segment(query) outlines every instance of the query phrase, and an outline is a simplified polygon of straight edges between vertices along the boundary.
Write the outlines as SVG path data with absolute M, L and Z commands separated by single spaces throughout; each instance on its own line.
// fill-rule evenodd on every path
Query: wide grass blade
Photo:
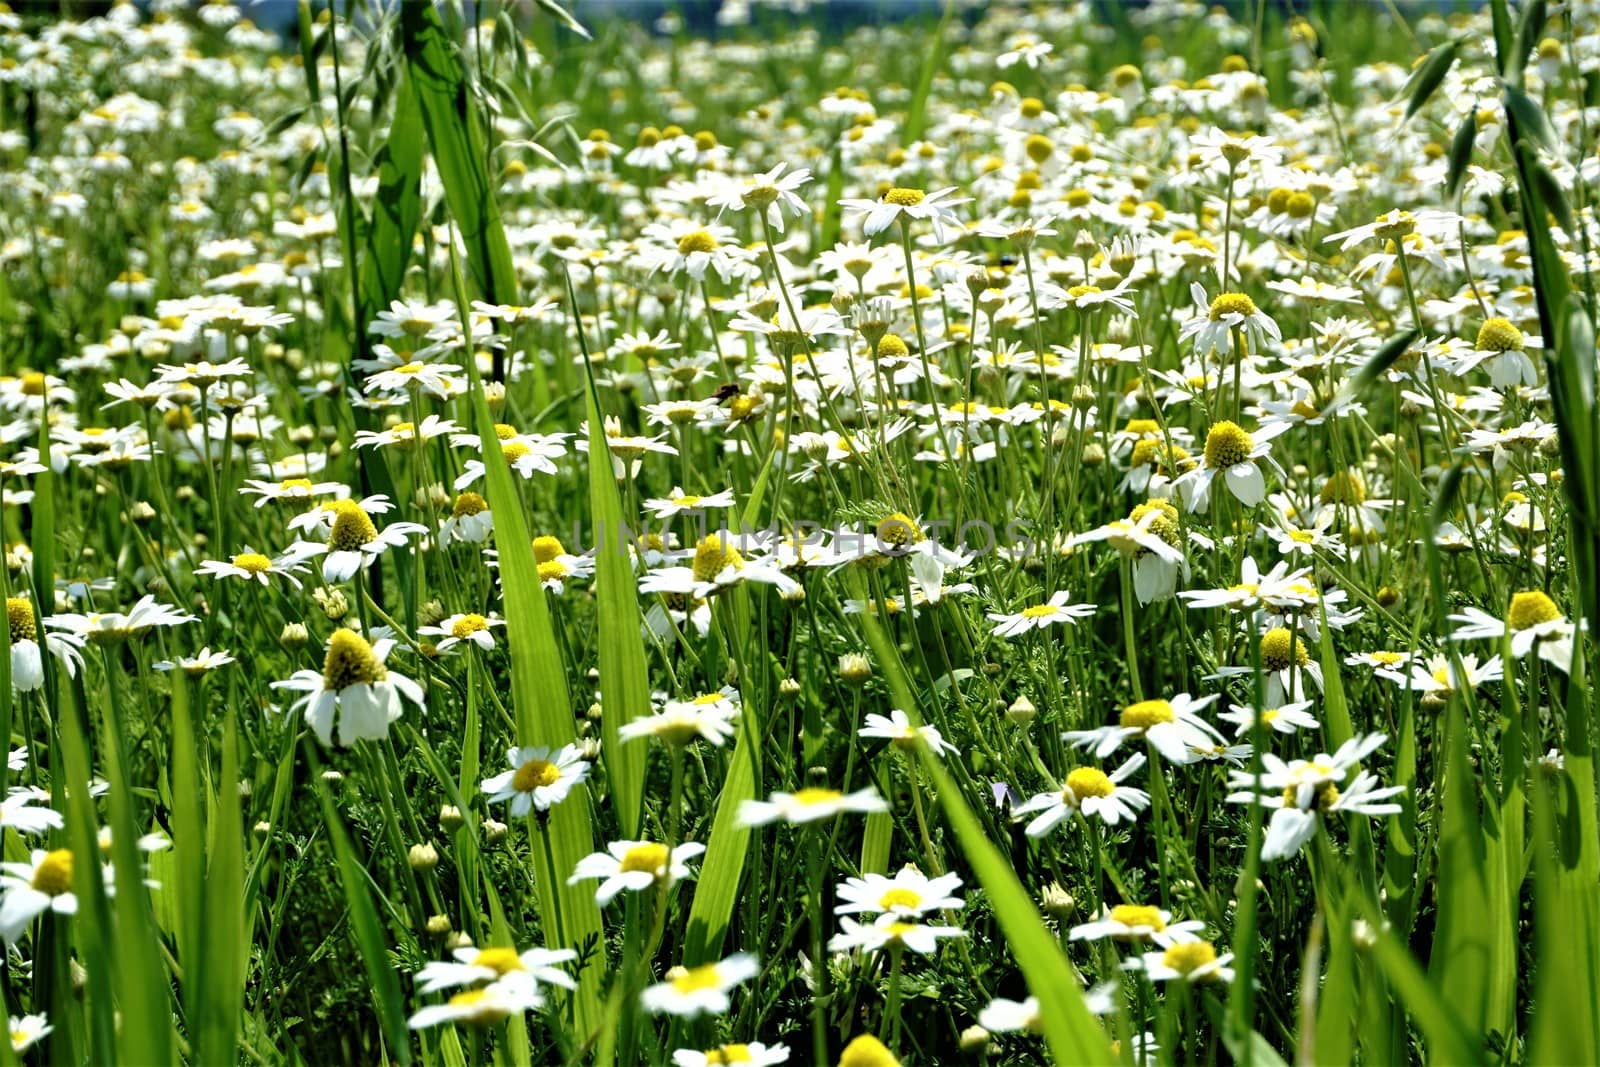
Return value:
M 1080 982 L 1007 859 L 992 842 L 947 770 L 928 745 L 918 746 L 919 760 L 967 860 L 976 874 L 1032 994 L 1038 998 L 1045 1040 L 1056 1063 L 1062 1064 L 1108 1064 L 1116 1062 L 1100 1025 L 1086 1007 Z M 921 725 L 920 706 L 893 645 L 873 612 L 865 611 L 856 616 L 897 707 L 904 709 L 916 727 Z
M 519 744 L 561 746 L 577 739 L 565 671 L 537 568 L 520 496 L 497 437 L 474 358 L 466 359 L 473 424 L 482 442 L 489 504 L 494 517 L 510 657 L 511 689 Z M 594 850 L 592 810 L 587 790 L 580 786 L 550 810 L 534 833 L 548 839 L 532 848 L 540 916 L 547 945 L 591 951 L 600 945 L 601 921 L 591 888 L 566 884 L 577 862 Z M 598 957 L 581 969 L 573 1006 L 579 1031 L 586 1036 L 599 1027 L 603 1011 L 599 992 L 605 961 Z M 469 329 L 463 279 L 452 249 L 452 270 L 463 331 Z

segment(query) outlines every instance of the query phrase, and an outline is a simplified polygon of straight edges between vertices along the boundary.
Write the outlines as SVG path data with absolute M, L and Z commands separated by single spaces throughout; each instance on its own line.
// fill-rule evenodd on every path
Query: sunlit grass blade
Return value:
M 394 112 L 388 138 L 374 160 L 378 186 L 362 259 L 358 296 L 360 303 L 358 321 L 366 324 L 400 294 L 421 213 L 421 183 L 424 139 L 417 95 L 411 89 L 408 75 L 403 74 L 394 92 Z
M 201 936 L 202 952 L 197 962 L 199 998 L 190 1023 L 198 1063 L 226 1063 L 234 1061 L 248 959 L 246 948 L 251 940 L 243 906 L 244 848 L 239 781 L 238 739 L 235 713 L 230 709 L 225 719 L 220 774 L 209 821 L 209 842 Z
M 479 116 L 470 94 L 461 60 L 432 4 L 401 4 L 401 28 L 412 87 L 452 217 L 466 247 L 469 271 L 486 299 L 493 303 L 516 303 L 518 289 L 515 268 L 487 170 Z
M 1038 998 L 1045 1040 L 1056 1062 L 1064 1064 L 1108 1064 L 1116 1062 L 1102 1029 L 1085 1004 L 1081 984 L 1008 860 L 993 843 L 937 755 L 926 744 L 918 747 L 919 761 L 961 847 L 989 899 L 1002 931 L 1032 994 Z M 896 705 L 906 711 L 915 725 L 921 725 L 920 706 L 893 645 L 873 612 L 867 611 L 856 616 Z M 864 584 L 857 580 L 857 595 L 864 593 Z
M 488 500 L 495 519 L 495 544 L 498 550 L 510 657 L 511 690 L 519 744 L 559 746 L 575 741 L 576 735 L 566 677 L 516 484 L 499 443 L 474 359 L 467 362 L 473 426 L 482 441 Z M 594 847 L 592 811 L 587 790 L 580 786 L 552 810 L 531 833 L 548 840 L 531 842 L 542 927 L 547 944 L 593 953 L 600 945 L 601 917 L 590 888 L 567 885 L 568 875 Z M 587 1037 L 600 1024 L 602 1007 L 599 990 L 604 966 L 603 956 L 582 969 L 573 1003 L 578 1030 Z M 463 331 L 470 330 L 463 279 L 452 250 L 452 276 Z
M 589 431 L 588 478 L 596 558 L 596 581 L 603 757 L 624 838 L 637 838 L 643 814 L 646 749 L 641 743 L 625 744 L 619 736 L 620 726 L 650 713 L 651 699 L 638 590 L 631 546 L 624 535 L 626 524 L 595 384 L 593 367 L 570 282 L 567 290 L 584 357 Z
M 351 844 L 342 819 L 335 807 L 326 781 L 321 774 L 320 762 L 308 743 L 304 749 L 311 761 L 316 790 L 339 870 L 339 876 L 348 910 L 350 932 L 363 962 L 386 1043 L 385 1056 L 400 1065 L 410 1064 L 412 1059 L 404 1005 L 398 977 L 389 959 L 388 941 L 371 898 L 366 874 Z

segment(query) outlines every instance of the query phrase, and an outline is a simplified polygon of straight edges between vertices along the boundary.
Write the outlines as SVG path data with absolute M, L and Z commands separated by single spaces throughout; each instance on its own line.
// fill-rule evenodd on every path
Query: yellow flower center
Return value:
M 1294 666 L 1306 666 L 1310 660 L 1305 641 L 1286 628 L 1279 627 L 1268 631 L 1260 640 L 1260 656 L 1263 669 L 1269 671 L 1282 671 Z
M 885 892 L 880 898 L 879 905 L 881 910 L 890 911 L 897 907 L 918 908 L 922 903 L 922 895 L 911 889 L 902 887 L 896 887 Z
M 1257 309 L 1250 296 L 1240 293 L 1223 293 L 1213 300 L 1209 312 L 1210 321 L 1220 321 L 1225 315 L 1232 314 L 1248 317 L 1257 314 Z
M 1224 469 L 1246 462 L 1255 445 L 1252 436 L 1232 421 L 1224 420 L 1213 425 L 1208 432 L 1204 450 L 1207 466 L 1213 469 Z
M 732 546 L 725 546 L 718 535 L 712 534 L 704 538 L 697 546 L 692 566 L 693 575 L 696 581 L 709 582 L 728 567 L 740 568 L 743 564 L 742 556 Z
M 1164 699 L 1152 699 L 1129 705 L 1122 710 L 1120 717 L 1120 725 L 1126 728 L 1145 730 L 1162 723 L 1173 722 L 1176 717 L 1172 705 Z
M 377 531 L 371 519 L 355 501 L 342 500 L 329 505 L 336 517 L 328 539 L 329 552 L 354 551 L 376 539 Z
M 704 1052 L 706 1067 L 719 1067 L 725 1065 L 754 1062 L 753 1058 L 747 1045 L 734 1043 L 715 1049 Z
M 489 994 L 485 988 L 461 992 L 451 997 L 447 1004 L 453 1007 L 471 1008 L 473 1013 L 462 1021 L 475 1025 L 486 1025 L 507 1018 L 510 1014 L 502 1006 L 488 1000 Z
M 11 597 L 6 600 L 7 617 L 10 635 L 10 641 L 14 644 L 21 641 L 37 641 L 37 632 L 31 600 L 20 597 Z
M 895 334 L 889 333 L 882 336 L 877 344 L 876 357 L 882 359 L 900 358 L 909 355 L 909 348 L 903 339 Z
M 460 518 L 480 514 L 488 510 L 488 505 L 484 497 L 476 493 L 470 492 L 463 492 L 456 497 L 452 510 L 452 518 Z
M 1535 590 L 1515 593 L 1512 597 L 1506 619 L 1507 624 L 1514 630 L 1524 630 L 1562 617 L 1561 611 L 1552 599 L 1542 591 Z
M 458 639 L 465 639 L 476 633 L 486 630 L 488 626 L 486 618 L 482 614 L 469 613 L 461 616 L 451 627 L 451 635 Z
M 891 189 L 883 195 L 882 199 L 884 203 L 905 207 L 913 207 L 923 202 L 926 194 L 921 190 L 913 188 L 897 187 Z
M 252 575 L 260 574 L 271 570 L 272 562 L 269 557 L 259 553 L 248 552 L 235 555 L 232 559 L 233 566 Z
M 331 637 L 326 654 L 323 672 L 325 690 L 337 692 L 358 684 L 375 684 L 387 678 L 387 669 L 376 658 L 369 643 L 360 634 L 348 629 L 338 629 Z
M 1320 491 L 1320 501 L 1324 504 L 1341 504 L 1355 506 L 1364 503 L 1367 498 L 1367 491 L 1362 477 L 1358 471 L 1351 469 L 1346 471 L 1337 472 L 1330 476 Z
M 541 581 L 560 580 L 568 576 L 570 570 L 561 560 L 551 560 L 537 564 L 538 575 Z
M 1339 799 L 1340 793 L 1335 783 L 1331 781 L 1317 783 L 1311 807 L 1321 811 L 1328 811 L 1335 802 Z M 1282 800 L 1285 807 L 1298 807 L 1297 800 L 1298 787 L 1292 784 L 1284 788 Z
M 1112 907 L 1109 918 L 1113 921 L 1129 927 L 1147 927 L 1156 932 L 1165 930 L 1166 924 L 1161 915 L 1160 909 L 1156 906 L 1123 904 Z
M 1203 967 L 1215 962 L 1217 958 L 1216 950 L 1209 941 L 1196 941 L 1175 944 L 1166 949 L 1162 959 L 1163 964 L 1187 977 Z
M 61 896 L 72 891 L 73 883 L 74 863 L 73 852 L 69 849 L 58 849 L 48 852 L 38 865 L 30 882 L 32 888 L 51 897 Z
M 665 844 L 645 842 L 635 846 L 627 851 L 621 859 L 619 869 L 623 872 L 645 872 L 653 875 L 667 867 L 670 857 L 670 851 Z
M 1500 352 L 1522 350 L 1524 346 L 1524 336 L 1520 329 L 1504 318 L 1494 317 L 1484 321 L 1477 335 L 1476 347 L 1481 350 Z
M 560 769 L 552 762 L 542 759 L 531 759 L 517 768 L 512 779 L 512 785 L 515 790 L 522 793 L 531 793 L 537 788 L 552 786 L 560 780 Z
M 530 446 L 525 442 L 518 440 L 513 440 L 503 443 L 502 448 L 502 453 L 508 463 L 513 463 L 532 452 Z
M 541 564 L 549 562 L 566 553 L 561 541 L 553 536 L 546 535 L 535 538 L 532 543 L 533 552 L 536 562 Z
M 718 973 L 717 965 L 713 963 L 689 969 L 671 980 L 671 984 L 677 992 L 685 994 L 715 988 L 720 985 L 720 977 Z
M 697 230 L 683 236 L 678 243 L 678 250 L 680 254 L 687 255 L 694 253 L 710 253 L 718 247 L 718 242 L 709 232 L 702 230 Z
M 312 491 L 315 487 L 309 478 L 288 478 L 280 481 L 280 488 L 287 490 L 299 490 Z
M 519 955 L 513 947 L 492 947 L 481 950 L 473 960 L 473 965 L 493 970 L 502 977 L 509 973 L 526 969 Z
M 1393 651 L 1379 651 L 1371 654 L 1370 658 L 1379 663 L 1389 666 L 1394 666 L 1400 664 L 1405 660 L 1407 654 Z
M 800 790 L 793 795 L 793 799 L 802 806 L 809 807 L 828 804 L 840 799 L 842 795 L 839 791 L 827 788 L 809 787 Z
M 1115 790 L 1115 786 L 1104 772 L 1094 768 L 1082 767 L 1073 770 L 1068 774 L 1065 785 L 1065 792 L 1071 798 L 1080 800 L 1090 797 L 1109 797 Z
M 1054 605 L 1046 603 L 1027 607 L 1021 612 L 1022 618 L 1034 619 L 1054 616 L 1058 612 L 1058 608 Z
M 894 512 L 879 523 L 875 531 L 878 541 L 896 547 L 919 542 L 924 539 L 923 533 L 912 518 L 901 512 Z
M 1316 200 L 1309 192 L 1300 191 L 1290 196 L 1284 207 L 1284 211 L 1289 217 L 1297 220 L 1311 217 L 1316 211 Z
M 862 1034 L 851 1041 L 842 1052 L 837 1067 L 900 1067 L 900 1061 L 876 1038 L 869 1034 Z

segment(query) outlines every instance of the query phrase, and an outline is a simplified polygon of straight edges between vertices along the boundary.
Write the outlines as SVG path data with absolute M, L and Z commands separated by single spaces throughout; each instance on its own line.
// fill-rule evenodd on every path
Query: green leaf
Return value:
M 1081 982 L 1006 858 L 993 843 L 952 777 L 928 745 L 918 746 L 919 760 L 969 864 L 976 874 L 1033 996 L 1038 998 L 1045 1041 L 1056 1063 L 1062 1064 L 1109 1064 L 1115 1062 L 1102 1027 L 1086 1007 Z M 916 727 L 922 724 L 919 705 L 892 643 L 871 610 L 856 616 L 886 680 L 895 706 L 904 709 Z M 864 594 L 858 575 L 856 597 Z
M 203 949 L 196 969 L 199 988 L 197 1012 L 189 1021 L 191 1031 L 196 1031 L 196 1063 L 234 1063 L 236 1041 L 244 997 L 248 950 L 251 940 L 243 905 L 244 848 L 239 779 L 236 713 L 230 705 L 224 726 L 221 772 L 210 824 L 210 853 L 205 878 Z
M 1449 151 L 1446 190 L 1446 201 L 1454 203 L 1460 194 L 1473 154 L 1477 129 L 1475 112 L 1469 109 L 1453 137 Z
M 379 187 L 373 203 L 374 214 L 366 237 L 366 252 L 361 261 L 358 321 L 370 323 L 401 291 L 421 213 L 420 188 L 423 165 L 423 136 L 417 99 L 403 76 L 395 100 L 395 111 L 386 143 L 378 152 L 375 161 Z
M 1404 117 L 1408 120 L 1427 103 L 1444 79 L 1458 56 L 1462 43 L 1460 39 L 1454 39 L 1434 48 L 1413 75 L 1408 84 L 1408 98 Z
M 1497 830 L 1498 806 L 1492 791 L 1481 786 L 1467 759 L 1467 726 L 1461 702 L 1452 699 L 1446 711 L 1444 774 L 1437 879 L 1438 912 L 1430 957 L 1430 977 L 1439 994 L 1474 1033 L 1510 1032 L 1517 965 L 1512 927 L 1512 903 L 1507 899 L 1502 840 Z
M 305 749 L 339 871 L 349 916 L 349 927 L 364 965 L 378 1011 L 379 1021 L 394 1061 L 402 1065 L 411 1063 L 411 1050 L 403 999 L 397 974 L 389 959 L 387 939 L 370 895 L 366 873 L 350 842 L 342 820 L 335 808 L 327 783 L 321 773 L 320 761 L 308 741 Z
M 475 360 L 467 359 L 469 394 L 475 430 L 485 444 L 482 455 L 500 565 L 510 659 L 511 688 L 519 745 L 561 746 L 577 739 L 564 666 L 534 556 L 518 490 L 498 440 Z M 536 891 L 546 944 L 582 950 L 600 943 L 602 921 L 590 887 L 567 885 L 568 875 L 594 848 L 592 807 L 587 789 L 580 786 L 549 810 L 541 828 L 529 831 L 546 839 L 532 844 Z M 583 1035 L 591 1034 L 601 1023 L 600 984 L 605 966 L 603 951 L 579 971 L 579 986 L 574 996 L 575 1019 Z M 464 283 L 452 249 L 452 276 L 463 331 L 469 330 Z
M 624 536 L 625 525 L 591 362 L 574 293 L 568 285 L 572 316 L 582 345 L 586 376 L 589 435 L 588 476 L 595 540 L 602 744 L 606 770 L 624 839 L 637 838 L 642 820 L 647 753 L 643 742 L 624 743 L 618 734 L 622 725 L 651 713 L 651 698 L 636 576 L 631 548 Z
M 1512 119 L 1520 141 L 1531 138 L 1531 143 L 1553 153 L 1559 150 L 1559 141 L 1541 107 L 1526 92 L 1514 85 L 1508 84 L 1504 86 L 1503 99 L 1504 105 Z
M 469 270 L 485 299 L 492 303 L 517 303 L 518 286 L 514 262 L 493 193 L 478 115 L 460 56 L 445 31 L 434 4 L 414 3 L 400 5 L 402 36 L 411 82 L 449 209 L 466 249 Z
M 1428 1044 L 1428 1062 L 1442 1064 L 1475 1064 L 1485 1062 L 1481 1045 L 1456 1012 L 1453 1003 L 1436 992 L 1421 968 L 1393 933 L 1383 926 L 1381 915 L 1374 906 L 1369 906 L 1367 918 L 1375 939 L 1372 951 L 1384 973 L 1422 1032 Z M 1463 960 L 1458 966 L 1468 966 Z
M 1516 39 L 1510 58 L 1510 64 L 1506 78 L 1519 84 L 1528 59 L 1542 34 L 1547 17 L 1546 0 L 1525 0 L 1519 21 Z

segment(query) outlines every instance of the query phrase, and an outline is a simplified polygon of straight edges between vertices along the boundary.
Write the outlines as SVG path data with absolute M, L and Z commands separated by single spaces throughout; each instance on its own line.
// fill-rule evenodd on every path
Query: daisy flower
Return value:
M 1157 752 L 1170 762 L 1181 764 L 1193 761 L 1191 749 L 1209 747 L 1222 736 L 1208 723 L 1199 717 L 1198 712 L 1217 700 L 1216 694 L 1196 699 L 1182 692 L 1169 700 L 1158 698 L 1139 702 L 1123 707 L 1118 723 L 1091 730 L 1070 731 L 1063 734 L 1062 739 L 1075 747 L 1091 750 L 1096 758 L 1103 759 L 1119 748 L 1124 741 L 1143 735 Z
M 452 506 L 451 514 L 439 524 L 439 542 L 442 547 L 455 543 L 482 544 L 488 540 L 494 529 L 493 516 L 484 497 L 476 492 L 458 492 Z
M 213 651 L 208 645 L 192 656 L 181 656 L 173 660 L 160 661 L 152 665 L 156 671 L 180 671 L 192 678 L 199 678 L 213 670 L 237 662 L 236 658 L 228 651 L 220 649 Z
M 1205 922 L 1198 920 L 1172 921 L 1172 912 L 1152 905 L 1124 904 L 1104 906 L 1099 918 L 1072 927 L 1069 932 L 1069 940 L 1098 940 L 1104 938 L 1128 942 L 1153 942 L 1164 947 L 1174 943 L 1197 940 L 1197 934 L 1205 930 Z
M 847 794 L 830 788 L 808 787 L 791 794 L 783 792 L 773 793 L 767 801 L 745 800 L 740 805 L 738 820 L 742 826 L 754 827 L 780 821 L 795 825 L 817 821 L 846 813 L 865 813 L 887 811 L 889 807 L 873 788 L 869 787 Z
M 264 587 L 268 585 L 270 576 L 280 576 L 298 589 L 302 585 L 295 573 L 304 571 L 305 554 L 292 550 L 276 557 L 270 557 L 248 548 L 226 561 L 211 560 L 201 561 L 194 573 L 220 579 L 229 577 L 258 582 Z
M 338 500 L 327 506 L 335 516 L 325 546 L 320 546 L 325 553 L 321 570 L 324 582 L 331 584 L 347 581 L 359 571 L 369 567 L 390 547 L 404 547 L 409 536 L 427 534 L 427 528 L 417 523 L 403 521 L 390 523 L 380 532 L 363 506 L 351 500 Z
M 863 219 L 863 232 L 870 238 L 888 228 L 900 219 L 923 219 L 932 224 L 936 240 L 944 243 L 944 225 L 960 228 L 960 223 L 952 209 L 956 205 L 968 202 L 968 198 L 949 199 L 949 194 L 958 191 L 952 186 L 929 193 L 917 188 L 898 187 L 887 190 L 880 199 L 852 198 L 837 201 L 850 220 Z
M 666 498 L 652 498 L 645 501 L 643 506 L 654 518 L 669 519 L 681 514 L 701 512 L 710 509 L 722 509 L 734 507 L 735 501 L 732 489 L 704 496 L 688 494 L 675 486 Z
M 41 688 L 44 682 L 44 666 L 38 630 L 32 601 L 25 597 L 8 597 L 6 601 L 10 648 L 11 686 L 15 692 L 29 692 Z M 87 639 L 81 633 L 45 633 L 44 647 L 61 662 L 71 677 L 75 677 L 77 668 L 82 664 L 82 648 Z
M 1027 825 L 1024 832 L 1031 837 L 1042 837 L 1071 815 L 1077 814 L 1085 818 L 1095 815 L 1108 825 L 1131 819 L 1150 804 L 1150 795 L 1142 790 L 1120 784 L 1146 764 L 1146 756 L 1136 753 L 1109 775 L 1093 767 L 1077 767 L 1069 773 L 1061 789 L 1036 795 L 1015 809 L 1017 815 L 1037 814 Z
M 1422 694 L 1424 704 L 1437 705 L 1445 703 L 1452 694 L 1464 691 L 1474 691 L 1485 682 L 1502 680 L 1503 676 L 1503 664 L 1500 655 L 1494 655 L 1480 665 L 1477 655 L 1469 653 L 1459 657 L 1460 671 L 1452 657 L 1440 654 L 1430 656 L 1424 664 L 1409 660 L 1410 672 L 1400 670 L 1400 665 L 1387 666 L 1374 671 L 1375 675 Z
M 50 798 L 48 793 L 30 788 L 14 789 L 0 804 L 0 825 L 24 834 L 36 834 L 62 828 L 63 818 L 60 813 L 47 806 L 38 806 L 42 803 L 47 805 Z
M 719 190 L 706 198 L 706 206 L 718 208 L 718 217 L 727 209 L 742 210 L 748 207 L 764 212 L 765 221 L 780 233 L 785 229 L 785 215 L 800 217 L 810 214 L 811 208 L 796 192 L 812 180 L 811 170 L 802 168 L 785 174 L 788 163 L 780 162 L 767 172 L 742 180 L 730 180 Z
M 1228 419 L 1211 425 L 1206 438 L 1203 463 L 1180 475 L 1173 483 L 1191 512 L 1202 510 L 1207 506 L 1212 482 L 1221 475 L 1229 491 L 1245 506 L 1254 507 L 1266 498 L 1266 483 L 1258 462 L 1264 460 L 1276 468 L 1276 463 L 1270 458 L 1269 441 L 1289 428 L 1287 424 L 1262 425 L 1253 435 Z
M 1450 639 L 1454 641 L 1483 640 L 1502 641 L 1508 638 L 1512 657 L 1522 659 L 1536 649 L 1540 658 L 1563 672 L 1567 671 L 1572 661 L 1574 626 L 1562 613 L 1552 598 L 1541 590 L 1526 590 L 1513 593 L 1504 619 L 1499 619 L 1476 607 L 1468 607 L 1462 613 L 1449 616 L 1451 622 L 1458 624 Z
M 837 886 L 837 896 L 841 902 L 834 908 L 837 915 L 881 913 L 904 918 L 918 918 L 930 912 L 963 908 L 964 900 L 951 894 L 961 886 L 959 874 L 948 873 L 931 879 L 914 866 L 906 865 L 891 878 L 873 873 L 847 879 Z
M 304 719 L 324 746 L 334 744 L 336 718 L 339 745 L 349 748 L 357 739 L 380 740 L 388 735 L 389 724 L 402 716 L 403 699 L 422 707 L 425 693 L 415 681 L 389 670 L 384 663 L 396 643 L 387 637 L 371 643 L 353 630 L 340 628 L 330 636 L 322 670 L 303 669 L 272 686 L 304 693 L 292 704 L 290 711 L 303 711 Z
M 73 888 L 74 855 L 71 849 L 42 850 L 34 849 L 28 862 L 0 862 L 0 934 L 9 946 L 15 946 L 35 918 L 47 911 L 65 915 L 76 914 L 78 901 Z
M 429 962 L 417 972 L 418 992 L 426 994 L 446 989 L 485 983 L 505 982 L 509 984 L 523 983 L 535 988 L 541 983 L 559 986 L 570 990 L 576 988 L 576 980 L 556 965 L 577 960 L 577 952 L 569 949 L 555 950 L 537 947 L 518 953 L 514 948 L 465 946 L 452 951 L 453 960 Z
M 933 955 L 941 939 L 965 937 L 965 931 L 955 927 L 921 924 L 890 914 L 882 916 L 872 924 L 862 924 L 849 917 L 840 919 L 841 931 L 830 939 L 827 946 L 831 952 L 876 952 L 892 947 L 902 948 L 921 955 Z
M 1277 625 L 1262 634 L 1258 643 L 1259 664 L 1265 676 L 1264 698 L 1268 706 L 1280 706 L 1287 702 L 1304 700 L 1303 679 L 1308 676 L 1319 690 L 1324 686 L 1321 665 L 1310 657 L 1307 635 Z M 1209 681 L 1254 675 L 1252 666 L 1223 666 L 1205 678 Z
M 926 744 L 936 755 L 955 754 L 959 751 L 943 739 L 939 730 L 932 725 L 913 726 L 906 712 L 899 709 L 893 709 L 889 716 L 869 713 L 858 733 L 861 737 L 887 738 L 894 746 L 906 751 L 913 751 L 919 743 Z
M 588 879 L 603 879 L 595 894 L 596 905 L 603 907 L 624 890 L 640 892 L 663 883 L 668 889 L 689 874 L 687 862 L 705 852 L 705 844 L 691 842 L 672 847 L 657 842 L 625 840 L 609 843 L 605 851 L 593 853 L 579 861 L 568 881 L 569 885 Z
M 53 1027 L 48 1023 L 46 1015 L 41 1013 L 22 1016 L 8 1016 L 10 1042 L 14 1051 L 20 1053 L 33 1046 L 53 1031 Z
M 177 608 L 157 603 L 153 595 L 145 595 L 127 612 L 58 613 L 45 617 L 42 621 L 46 627 L 64 631 L 72 637 L 86 639 L 97 644 L 112 644 L 127 640 L 150 629 L 174 627 L 196 621 L 195 617 Z M 54 644 L 47 639 L 55 652 Z
M 411 1029 L 420 1029 L 451 1022 L 478 1027 L 484 1027 L 500 1023 L 511 1017 L 541 1008 L 545 1000 L 532 983 L 498 981 L 482 987 L 457 993 L 445 1003 L 422 1008 L 411 1017 L 408 1024 Z
M 728 1044 L 705 1050 L 679 1049 L 673 1053 L 673 1067 L 721 1067 L 725 1065 L 747 1065 L 751 1067 L 768 1067 L 789 1062 L 790 1050 L 786 1045 L 768 1045 L 758 1042 Z
M 457 613 L 432 626 L 423 626 L 418 629 L 419 635 L 439 637 L 435 645 L 437 652 L 444 653 L 464 642 L 469 642 L 484 652 L 494 649 L 494 641 L 490 627 L 505 626 L 505 620 L 474 613 Z
M 1265 862 L 1294 856 L 1320 826 L 1319 815 L 1333 811 L 1374 816 L 1398 813 L 1402 808 L 1389 799 L 1405 791 L 1403 786 L 1378 787 L 1376 776 L 1362 770 L 1346 784 L 1353 767 L 1384 744 L 1385 734 L 1352 737 L 1333 754 L 1322 753 L 1309 760 L 1298 759 L 1288 763 L 1271 753 L 1262 753 L 1262 767 L 1259 782 L 1251 771 L 1232 771 L 1229 786 L 1235 790 L 1226 799 L 1233 803 L 1258 804 L 1273 811 L 1260 854 Z
M 1275 321 L 1259 309 L 1247 294 L 1226 291 L 1213 300 L 1208 300 L 1204 288 L 1197 283 L 1191 283 L 1191 294 L 1197 306 L 1197 312 L 1183 323 L 1179 332 L 1179 341 L 1193 339 L 1197 353 L 1203 356 L 1212 350 L 1232 352 L 1235 332 L 1247 342 L 1248 352 L 1259 353 L 1269 339 L 1275 342 L 1281 340 L 1281 332 Z
M 1018 636 L 1034 629 L 1042 629 L 1057 623 L 1075 623 L 1077 619 L 1090 617 L 1095 613 L 1095 605 L 1087 603 L 1070 603 L 1070 592 L 1062 590 L 1056 592 L 1044 603 L 1028 607 L 1016 613 L 990 612 L 986 616 L 997 624 L 992 631 L 995 636 L 1006 638 Z
M 1039 1002 L 1036 997 L 1030 996 L 1021 1002 L 1004 998 L 994 998 L 978 1013 L 978 1024 L 992 1033 L 1042 1033 L 1043 1025 Z
M 1299 730 L 1318 729 L 1319 721 L 1307 711 L 1314 705 L 1312 701 L 1296 701 L 1276 707 L 1262 709 L 1258 716 L 1252 707 L 1231 703 L 1229 711 L 1219 714 L 1218 718 L 1235 726 L 1236 737 L 1241 737 L 1248 733 L 1258 721 L 1264 726 L 1278 733 L 1292 734 Z
M 668 1014 L 689 1018 L 704 1014 L 723 1014 L 730 1007 L 729 993 L 736 987 L 759 973 L 760 967 L 756 956 L 746 953 L 738 953 L 723 960 L 691 968 L 676 967 L 668 972 L 665 981 L 648 987 L 639 995 L 641 1004 L 650 1014 Z
M 732 724 L 741 707 L 737 698 L 731 700 L 721 692 L 686 701 L 669 699 L 654 715 L 637 718 L 621 726 L 618 732 L 620 740 L 627 741 L 635 738 L 654 736 L 673 746 L 687 744 L 696 739 L 703 739 L 718 747 L 735 732 Z
M 507 755 L 511 768 L 482 782 L 481 789 L 492 803 L 511 800 L 511 814 L 523 818 L 533 809 L 543 812 L 564 800 L 575 786 L 587 779 L 592 764 L 582 759 L 580 748 L 569 743 L 553 754 L 548 746 L 509 748 Z
M 1234 957 L 1231 952 L 1219 956 L 1212 942 L 1201 940 L 1175 942 L 1161 951 L 1151 951 L 1124 963 L 1124 969 L 1143 972 L 1153 982 L 1179 981 L 1186 984 L 1210 982 L 1231 982 L 1236 974 L 1228 965 Z

